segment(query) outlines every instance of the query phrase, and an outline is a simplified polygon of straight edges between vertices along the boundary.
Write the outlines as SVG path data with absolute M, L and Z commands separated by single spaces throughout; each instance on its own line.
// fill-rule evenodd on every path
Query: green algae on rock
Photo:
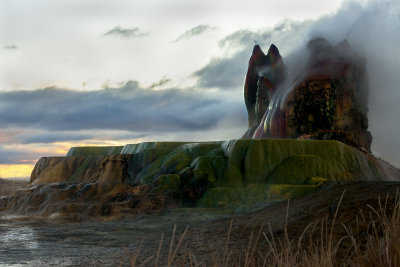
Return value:
M 302 138 L 318 140 L 338 140 L 363 150 L 370 152 L 372 137 L 368 129 L 368 101 L 369 89 L 365 61 L 356 51 L 352 49 L 346 39 L 334 46 L 322 37 L 318 37 L 309 41 L 307 45 L 308 58 L 304 59 L 305 64 L 296 76 L 287 75 L 284 60 L 279 53 L 278 48 L 272 44 L 266 56 L 256 44 L 250 58 L 244 86 L 244 98 L 248 114 L 248 129 L 242 138 L 264 139 L 269 138 Z
M 116 214 L 120 212 L 152 212 L 174 205 L 190 207 L 225 208 L 248 212 L 256 207 L 318 191 L 327 183 L 341 183 L 359 181 L 400 181 L 400 170 L 373 156 L 370 150 L 372 138 L 368 130 L 368 86 L 364 59 L 357 55 L 345 40 L 334 47 L 323 38 L 316 38 L 308 42 L 309 57 L 298 77 L 291 77 L 277 47 L 272 44 L 266 56 L 258 45 L 255 46 L 249 64 L 244 87 L 244 99 L 248 114 L 248 129 L 241 139 L 216 142 L 147 142 L 122 146 L 96 147 L 72 147 L 65 157 L 44 157 L 37 162 L 31 175 L 32 188 L 18 193 L 12 197 L 0 200 L 0 209 L 14 208 L 18 210 L 37 209 L 44 211 L 80 212 L 87 214 Z
M 366 180 L 399 180 L 400 174 L 398 170 L 369 155 L 338 141 L 274 139 L 257 140 L 253 139 L 239 139 L 222 142 L 187 143 L 179 142 L 160 142 L 144 143 L 114 148 L 96 148 L 95 155 L 83 155 L 92 148 L 81 148 L 72 152 L 78 156 L 43 158 L 38 161 L 32 173 L 31 180 L 32 184 L 55 183 L 65 183 L 70 184 L 81 183 L 124 184 L 128 186 L 148 185 L 148 193 L 172 193 L 180 195 L 184 204 L 199 207 L 226 207 L 246 210 L 256 205 L 269 203 L 314 192 L 324 183 Z M 113 154 L 119 150 L 122 154 Z
M 106 147 L 98 146 L 90 146 L 86 147 L 71 147 L 68 152 L 66 156 L 79 156 L 100 155 L 111 155 L 120 154 L 122 150 L 125 147 L 121 146 L 104 146 Z

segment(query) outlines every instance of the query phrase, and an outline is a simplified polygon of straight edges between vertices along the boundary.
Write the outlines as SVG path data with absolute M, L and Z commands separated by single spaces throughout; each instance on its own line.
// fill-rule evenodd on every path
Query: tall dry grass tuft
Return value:
M 351 262 L 352 265 L 365 266 L 400 266 L 400 207 L 399 192 L 396 195 L 395 205 L 392 213 L 389 216 L 387 212 L 388 197 L 387 196 L 384 205 L 382 205 L 382 201 L 379 201 L 379 208 L 373 208 L 372 206 L 368 205 L 371 211 L 369 225 L 368 224 L 369 234 L 365 236 L 365 240 L 362 244 L 362 240 L 353 238 L 353 246 L 355 254 Z M 373 220 L 373 214 L 378 220 Z
M 288 202 L 283 236 L 277 237 L 274 233 L 269 223 L 266 229 L 262 224 L 257 232 L 250 234 L 248 243 L 243 253 L 235 254 L 230 248 L 230 243 L 232 238 L 233 220 L 231 220 L 225 243 L 220 255 L 199 258 L 194 251 L 189 250 L 184 244 L 184 239 L 188 232 L 187 226 L 174 248 L 176 229 L 175 224 L 169 248 L 168 258 L 160 265 L 160 252 L 163 245 L 164 234 L 161 238 L 156 256 L 149 258 L 142 262 L 141 266 L 241 266 L 247 267 L 266 266 L 282 267 L 295 266 L 325 267 L 342 266 L 400 266 L 400 201 L 398 192 L 390 213 L 388 207 L 388 196 L 384 202 L 379 199 L 378 208 L 373 207 L 367 203 L 368 214 L 364 214 L 361 209 L 356 217 L 356 226 L 341 224 L 336 222 L 345 191 L 339 201 L 332 220 L 330 221 L 327 216 L 321 220 L 313 222 L 306 226 L 303 231 L 294 237 L 290 236 L 288 228 L 289 200 Z M 135 266 L 140 249 L 131 259 L 132 266 Z M 343 231 L 338 231 L 339 227 Z

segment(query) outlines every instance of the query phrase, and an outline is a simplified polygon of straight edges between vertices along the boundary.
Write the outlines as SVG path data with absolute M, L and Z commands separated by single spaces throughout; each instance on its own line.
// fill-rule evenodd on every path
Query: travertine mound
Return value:
M 243 139 L 223 142 L 189 143 L 173 142 L 157 142 L 128 145 L 122 148 L 92 148 L 72 148 L 65 157 L 44 157 L 38 161 L 32 173 L 31 180 L 34 187 L 20 191 L 15 196 L 0 199 L 0 209 L 23 213 L 30 212 L 46 215 L 57 213 L 72 214 L 78 213 L 90 216 L 117 216 L 122 214 L 143 213 L 158 213 L 167 207 L 186 206 L 232 208 L 238 211 L 245 211 L 274 202 L 307 194 L 317 191 L 326 184 L 359 181 L 400 181 L 400 171 L 385 162 L 338 141 Z M 95 152 L 94 155 L 87 155 L 88 151 Z M 117 154 L 118 151 L 128 154 Z
M 368 87 L 366 80 L 364 61 L 351 49 L 346 41 L 333 46 L 321 37 L 308 42 L 309 57 L 305 68 L 299 72 L 299 77 L 289 77 L 283 60 L 276 46 L 272 44 L 266 56 L 259 46 L 255 46 L 249 64 L 244 89 L 244 96 L 249 119 L 248 128 L 242 139 L 223 142 L 151 142 L 113 147 L 72 147 L 65 157 L 44 157 L 38 161 L 31 175 L 32 188 L 20 191 L 10 197 L 0 198 L 0 211 L 29 212 L 49 216 L 56 214 L 76 214 L 92 216 L 116 216 L 135 213 L 158 213 L 171 206 L 219 207 L 247 211 L 281 200 L 292 198 L 318 191 L 327 184 L 360 181 L 400 181 L 400 170 L 373 156 L 370 151 L 372 137 L 368 131 L 367 111 Z
M 345 40 L 334 47 L 323 38 L 315 38 L 308 43 L 308 61 L 296 77 L 287 77 L 285 66 L 277 48 L 272 44 L 266 56 L 259 46 L 255 46 L 250 60 L 244 88 L 244 97 L 248 112 L 249 128 L 243 137 L 259 139 L 270 138 L 299 138 L 323 140 L 338 140 L 364 151 L 370 152 L 372 138 L 368 128 L 368 121 L 367 117 L 368 107 L 367 103 L 369 91 L 364 60 L 354 52 Z

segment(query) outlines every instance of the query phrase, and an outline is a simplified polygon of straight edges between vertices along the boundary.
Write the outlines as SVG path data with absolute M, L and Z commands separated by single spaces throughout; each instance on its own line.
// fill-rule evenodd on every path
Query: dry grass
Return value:
M 400 202 L 397 194 L 392 212 L 388 212 L 388 198 L 384 201 L 379 200 L 379 207 L 375 208 L 367 204 L 369 212 L 365 214 L 360 210 L 356 218 L 356 226 L 342 224 L 336 222 L 341 202 L 345 192 L 343 192 L 336 209 L 332 220 L 328 220 L 328 215 L 322 220 L 311 223 L 296 237 L 290 237 L 287 222 L 284 228 L 284 235 L 278 238 L 269 225 L 261 225 L 259 231 L 250 234 L 246 248 L 241 255 L 234 254 L 230 249 L 230 242 L 232 235 L 232 220 L 228 231 L 222 255 L 212 256 L 206 260 L 198 260 L 193 252 L 182 245 L 189 229 L 187 227 L 176 241 L 176 226 L 174 226 L 167 259 L 161 261 L 160 251 L 164 240 L 164 235 L 162 235 L 158 248 L 157 254 L 144 260 L 139 265 L 138 260 L 141 245 L 136 253 L 130 257 L 132 266 L 243 266 L 247 267 L 262 266 L 274 266 L 278 267 L 291 266 L 331 267 L 336 266 L 400 266 Z M 286 223 L 288 220 L 289 201 L 286 213 Z M 342 230 L 339 235 L 335 232 L 340 228 Z

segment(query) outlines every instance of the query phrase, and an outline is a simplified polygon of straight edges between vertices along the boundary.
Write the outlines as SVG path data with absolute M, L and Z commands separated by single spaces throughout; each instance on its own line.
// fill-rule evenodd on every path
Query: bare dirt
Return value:
M 209 261 L 214 257 L 224 255 L 230 224 L 232 223 L 227 250 L 232 257 L 244 259 L 249 244 L 254 248 L 258 233 L 264 232 L 267 236 L 272 232 L 275 238 L 283 237 L 286 224 L 289 237 L 296 239 L 310 223 L 326 220 L 331 223 L 337 211 L 336 222 L 333 234 L 336 239 L 343 235 L 344 231 L 341 224 L 348 225 L 354 229 L 356 237 L 368 231 L 368 223 L 363 223 L 362 216 L 372 219 L 376 217 L 371 208 L 380 209 L 379 202 L 387 214 L 393 210 L 400 184 L 396 182 L 360 182 L 352 184 L 330 186 L 320 192 L 290 200 L 288 209 L 288 201 L 276 203 L 247 214 L 236 214 L 229 211 L 191 208 L 167 209 L 160 215 L 136 215 L 119 220 L 105 217 L 74 223 L 48 219 L 44 220 L 39 217 L 18 217 L 0 212 L 0 266 L 12 266 L 23 264 L 30 266 L 46 265 L 81 266 L 87 265 L 116 266 L 130 266 L 129 259 L 140 250 L 138 261 L 142 262 L 151 257 L 150 261 L 153 265 L 162 236 L 163 238 L 159 262 L 164 264 L 168 257 L 171 238 L 174 226 L 176 226 L 174 249 L 187 226 L 188 229 L 176 257 L 181 257 L 190 252 L 200 261 Z M 256 249 L 266 254 L 268 247 L 265 238 L 261 235 Z M 317 223 L 315 233 L 319 234 L 320 224 Z M 347 248 L 344 241 L 343 252 Z M 359 225 L 356 232 L 356 221 Z M 339 206 L 342 193 L 343 198 Z

